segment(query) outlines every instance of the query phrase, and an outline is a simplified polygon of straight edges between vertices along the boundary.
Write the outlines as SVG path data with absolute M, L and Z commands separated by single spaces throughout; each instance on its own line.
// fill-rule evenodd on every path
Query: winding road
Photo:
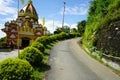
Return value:
M 92 58 L 87 54 L 83 51 L 77 43 L 77 41 L 80 39 L 78 38 L 74 39 L 67 40 L 60 42 L 51 49 L 50 53 L 49 64 L 51 67 L 51 69 L 47 72 L 45 77 L 46 79 L 47 80 L 120 80 L 120 76 L 119 76 L 112 71 L 112 70 L 98 62 Z

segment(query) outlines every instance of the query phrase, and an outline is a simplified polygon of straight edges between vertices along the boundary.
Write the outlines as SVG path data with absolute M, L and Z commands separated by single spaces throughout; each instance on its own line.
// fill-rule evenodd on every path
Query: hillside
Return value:
M 97 49 L 98 50 L 103 51 L 105 54 L 120 57 L 120 0 L 93 0 L 90 4 L 90 6 L 88 14 L 88 18 L 87 20 L 85 32 L 83 37 L 82 41 L 85 46 L 89 48 L 89 50 L 93 51 Z

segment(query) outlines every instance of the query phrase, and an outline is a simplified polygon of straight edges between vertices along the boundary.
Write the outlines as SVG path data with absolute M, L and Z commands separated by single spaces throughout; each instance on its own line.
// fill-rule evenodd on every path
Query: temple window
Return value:
M 14 37 L 15 39 L 15 35 L 13 34 L 9 37 L 13 39 Z
M 41 35 L 41 33 L 39 32 L 35 33 L 38 35 Z
M 12 29 L 11 32 L 16 32 L 16 30 L 14 29 Z
M 25 13 L 24 12 L 23 8 L 22 10 L 20 10 L 21 13 Z
M 5 26 L 6 31 L 8 31 L 8 26 Z
M 26 13 L 31 13 L 31 11 L 30 10 L 26 10 Z

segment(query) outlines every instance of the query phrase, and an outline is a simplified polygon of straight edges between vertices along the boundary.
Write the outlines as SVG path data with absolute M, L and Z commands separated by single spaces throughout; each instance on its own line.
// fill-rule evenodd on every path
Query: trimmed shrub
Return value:
M 76 32 L 68 34 L 70 35 L 70 38 L 80 37 L 80 34 Z
M 57 39 L 55 35 L 51 35 L 53 36 L 49 36 L 52 38 L 53 42 L 57 41 Z
M 33 78 L 33 69 L 31 65 L 29 64 L 30 63 L 25 60 L 22 60 L 17 58 L 15 59 L 9 58 L 5 60 L 0 63 L 0 80 L 32 80 Z
M 40 52 L 37 48 L 31 47 L 27 47 L 25 48 L 20 52 L 18 56 L 20 59 L 24 59 L 28 61 L 32 66 L 39 66 L 42 62 L 43 56 L 42 52 Z
M 34 44 L 33 42 L 31 46 L 36 48 L 42 52 L 44 53 L 45 48 L 42 43 L 36 42 L 34 42 Z
M 43 36 L 38 38 L 37 37 L 36 42 L 37 42 L 41 43 L 45 46 L 50 43 L 48 40 L 48 36 Z

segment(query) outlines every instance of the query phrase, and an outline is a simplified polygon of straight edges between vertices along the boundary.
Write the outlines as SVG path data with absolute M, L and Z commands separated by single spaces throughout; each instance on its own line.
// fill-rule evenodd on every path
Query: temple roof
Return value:
M 20 17 L 24 17 L 29 16 L 31 18 L 38 20 L 38 15 L 35 8 L 34 7 L 31 0 L 28 0 L 27 6 L 26 4 L 20 11 L 18 16 Z

